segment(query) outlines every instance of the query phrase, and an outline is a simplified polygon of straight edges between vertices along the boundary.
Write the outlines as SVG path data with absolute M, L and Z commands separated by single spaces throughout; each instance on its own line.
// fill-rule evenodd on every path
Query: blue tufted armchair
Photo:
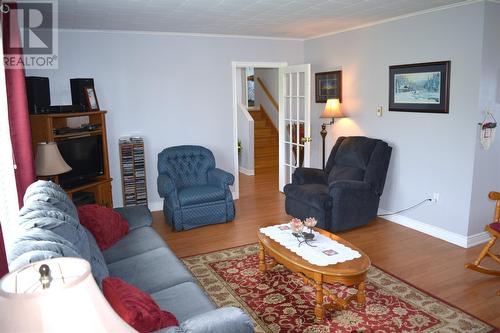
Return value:
M 229 186 L 234 183 L 234 176 L 220 169 L 215 168 L 215 160 L 211 151 L 203 147 L 184 145 L 164 149 L 158 156 L 158 174 L 157 185 L 159 194 L 164 200 L 163 210 L 166 221 L 176 230 L 186 230 L 205 225 L 221 223 L 233 220 L 235 215 L 234 203 Z

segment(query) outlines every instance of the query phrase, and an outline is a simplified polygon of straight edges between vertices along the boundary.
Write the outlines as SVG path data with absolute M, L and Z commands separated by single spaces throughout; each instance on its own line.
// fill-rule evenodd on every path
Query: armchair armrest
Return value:
M 252 322 L 248 316 L 241 309 L 234 307 L 224 307 L 195 316 L 181 323 L 180 327 L 182 332 L 189 333 L 253 333 L 254 330 Z
M 174 192 L 176 192 L 176 188 L 174 183 L 172 179 L 169 176 L 160 174 L 157 179 L 157 187 L 160 197 L 167 197 Z
M 292 183 L 297 185 L 310 184 L 327 184 L 328 175 L 321 169 L 309 168 L 304 168 L 300 167 L 295 170 L 292 176 Z
M 208 182 L 213 185 L 221 185 L 225 187 L 229 185 L 233 185 L 234 181 L 234 177 L 232 174 L 217 168 L 213 168 L 213 169 L 208 170 Z

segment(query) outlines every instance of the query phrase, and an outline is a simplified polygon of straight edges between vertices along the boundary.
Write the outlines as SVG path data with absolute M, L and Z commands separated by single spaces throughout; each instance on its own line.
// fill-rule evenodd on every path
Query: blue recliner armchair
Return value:
M 215 159 L 211 151 L 201 146 L 184 145 L 164 149 L 158 156 L 158 176 L 157 183 L 159 196 L 164 198 L 163 210 L 166 221 L 175 231 L 186 230 L 205 225 L 221 223 L 233 220 L 235 215 L 234 203 L 229 186 L 234 183 L 234 176 L 229 173 L 215 167 Z
M 309 217 L 315 217 L 318 221 L 318 227 L 332 232 L 336 232 L 355 228 L 366 224 L 376 217 L 380 199 L 384 186 L 392 149 L 387 143 L 381 140 L 358 136 L 351 137 L 339 137 L 332 150 L 324 170 L 311 168 L 297 168 L 292 177 L 292 183 L 285 186 L 284 191 L 286 196 L 285 207 L 287 214 L 302 219 Z

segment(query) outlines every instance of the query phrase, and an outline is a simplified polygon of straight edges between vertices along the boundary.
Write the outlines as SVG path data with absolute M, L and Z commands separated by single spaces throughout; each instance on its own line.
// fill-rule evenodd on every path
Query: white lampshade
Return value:
M 61 174 L 73 170 L 63 159 L 55 142 L 40 142 L 37 146 L 37 151 L 35 161 L 36 171 L 36 175 L 41 176 L 51 176 Z
M 340 106 L 340 102 L 339 99 L 328 99 L 324 110 L 320 116 L 322 118 L 342 118 L 346 116 L 342 113 Z
M 6 275 L 0 281 L 0 332 L 21 332 L 25 333 L 34 332 L 38 333 L 49 332 L 86 332 L 137 332 L 117 315 L 104 297 L 91 274 L 90 264 L 86 261 L 78 258 L 56 258 L 30 264 Z M 43 264 L 48 265 L 51 272 L 52 280 L 48 289 L 43 289 L 40 279 L 39 267 Z

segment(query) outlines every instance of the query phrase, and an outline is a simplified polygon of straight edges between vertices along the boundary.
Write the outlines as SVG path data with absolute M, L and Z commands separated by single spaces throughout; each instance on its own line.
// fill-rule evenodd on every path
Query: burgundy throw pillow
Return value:
M 94 204 L 90 205 L 84 205 L 78 208 L 78 214 L 80 223 L 88 229 L 92 234 L 101 250 L 105 250 L 109 248 L 126 235 L 129 230 L 129 224 L 120 214 L 112 209 Z
M 173 314 L 167 311 L 162 310 L 151 297 L 150 295 L 142 291 L 118 278 L 108 277 L 102 280 L 103 294 L 118 315 L 131 326 L 138 331 L 142 333 L 151 332 L 167 327 L 180 325 Z

